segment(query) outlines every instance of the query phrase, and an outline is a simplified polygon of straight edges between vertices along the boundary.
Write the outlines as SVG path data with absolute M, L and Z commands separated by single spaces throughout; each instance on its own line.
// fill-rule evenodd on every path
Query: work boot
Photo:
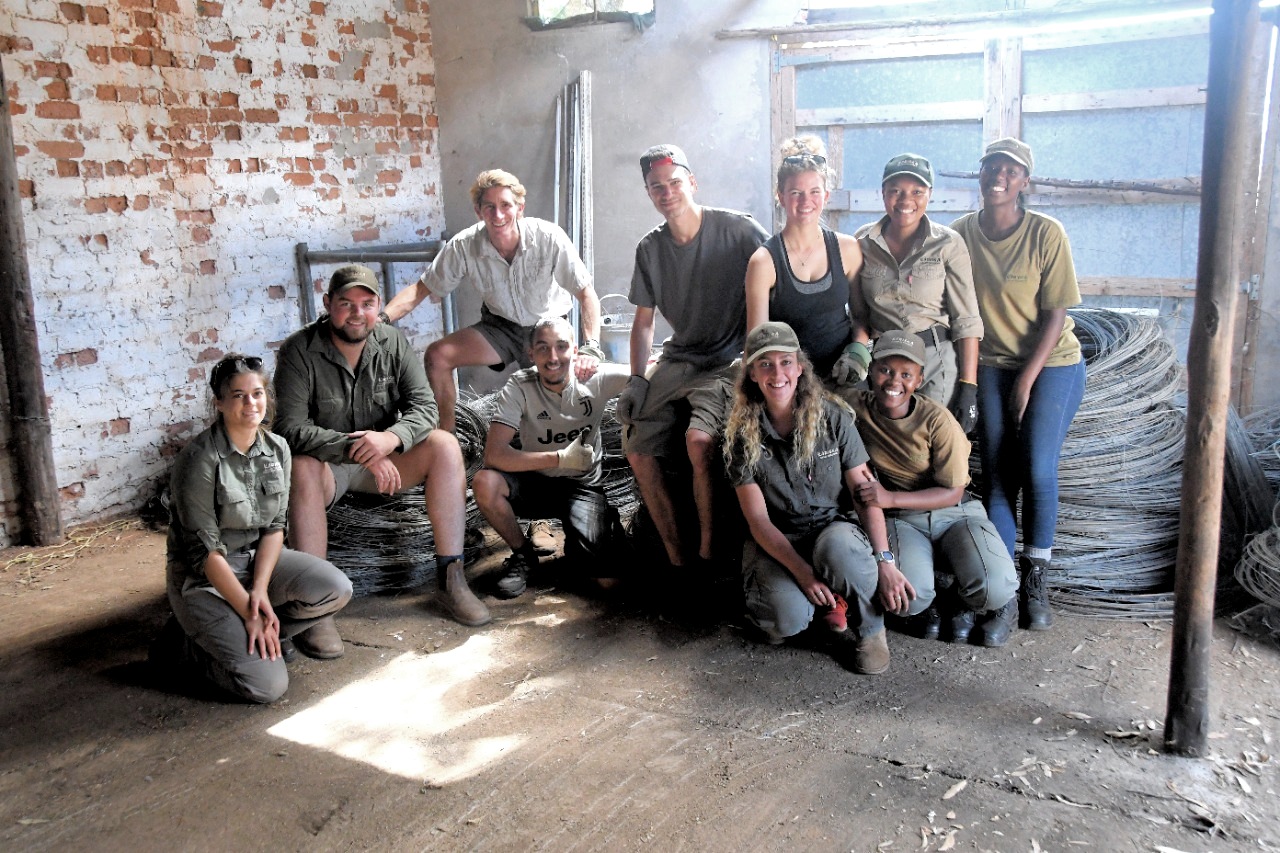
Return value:
M 842 632 L 847 630 L 847 619 L 848 603 L 842 596 L 833 593 L 835 600 L 835 606 L 819 608 L 820 619 L 826 628 L 833 632 Z
M 1018 602 L 1016 596 L 1000 608 L 987 613 L 981 625 L 983 646 L 990 648 L 998 648 L 1004 646 L 1009 639 L 1018 621 Z
M 1018 558 L 1020 578 L 1019 601 L 1026 628 L 1035 631 L 1049 630 L 1053 623 L 1053 616 L 1048 599 L 1045 574 L 1051 564 L 1049 560 L 1028 557 L 1021 553 Z
M 486 606 L 474 594 L 468 586 L 464 572 L 462 560 L 456 558 L 437 568 L 437 576 L 438 586 L 442 594 L 438 597 L 441 604 L 455 620 L 464 625 L 475 627 L 490 623 L 492 617 Z
M 336 659 L 344 654 L 344 645 L 332 616 L 326 616 L 304 631 L 293 636 L 293 644 L 299 652 L 309 657 L 317 659 Z
M 290 638 L 282 635 L 279 638 L 281 656 L 286 663 L 292 663 L 297 659 L 298 653 L 296 646 Z
M 890 655 L 887 643 L 887 631 L 881 630 L 874 634 L 858 639 L 854 651 L 853 667 L 855 672 L 862 674 L 879 674 L 887 671 L 890 665 Z
M 531 569 L 530 563 L 528 558 L 523 550 L 514 551 L 503 563 L 503 573 L 496 585 L 496 594 L 499 598 L 510 599 L 518 597 L 526 591 L 528 575 Z
M 931 604 L 927 609 L 913 616 L 907 617 L 907 633 L 924 639 L 935 640 L 939 638 L 941 630 L 941 616 L 940 612 L 935 604 Z
M 962 608 L 955 611 L 950 618 L 951 642 L 958 644 L 967 644 L 976 620 L 976 616 L 973 610 Z

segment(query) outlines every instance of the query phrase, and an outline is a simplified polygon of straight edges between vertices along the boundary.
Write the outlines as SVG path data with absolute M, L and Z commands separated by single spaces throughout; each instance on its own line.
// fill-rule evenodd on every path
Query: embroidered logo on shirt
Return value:
M 535 418 L 541 420 L 546 419 L 550 419 L 551 416 L 549 414 L 546 410 L 542 410 Z
M 816 455 L 816 458 L 821 459 L 831 458 L 838 455 L 838 448 L 831 448 L 831 449 L 819 451 Z

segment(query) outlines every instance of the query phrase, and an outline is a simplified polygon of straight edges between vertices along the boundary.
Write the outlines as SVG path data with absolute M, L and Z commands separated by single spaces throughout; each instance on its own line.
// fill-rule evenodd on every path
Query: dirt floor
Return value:
M 1280 730 L 1280 653 L 1270 641 L 1216 626 L 1209 759 L 1178 759 L 1160 752 L 1171 634 L 1168 624 L 1062 618 L 1051 634 L 1019 633 L 1004 650 L 988 650 L 890 635 L 894 665 L 885 677 L 853 676 L 815 646 L 763 647 L 737 627 L 673 618 L 655 607 L 564 592 L 540 582 L 515 602 L 489 600 L 496 622 L 482 629 L 467 629 L 442 618 L 427 590 L 357 599 L 337 618 L 348 652 L 337 662 L 294 662 L 287 698 L 269 707 L 251 707 L 157 686 L 145 661 L 147 643 L 163 623 L 163 535 L 120 524 L 40 562 L 17 550 L 0 555 L 0 850 L 522 850 L 1209 851 L 1280 850 L 1279 780 L 1273 742 Z M 477 571 L 490 570 L 502 556 L 494 553 Z

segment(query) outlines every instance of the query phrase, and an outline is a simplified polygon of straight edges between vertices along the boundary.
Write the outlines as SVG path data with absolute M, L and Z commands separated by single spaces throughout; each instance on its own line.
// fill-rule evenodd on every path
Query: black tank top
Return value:
M 775 285 L 770 293 L 769 319 L 787 323 L 795 330 L 802 347 L 813 362 L 819 378 L 827 376 L 851 335 L 851 325 L 847 308 L 849 289 L 844 273 L 836 233 L 822 227 L 828 262 L 827 274 L 816 282 L 799 281 L 792 273 L 781 233 L 774 235 L 764 244 L 773 258 L 776 276 Z

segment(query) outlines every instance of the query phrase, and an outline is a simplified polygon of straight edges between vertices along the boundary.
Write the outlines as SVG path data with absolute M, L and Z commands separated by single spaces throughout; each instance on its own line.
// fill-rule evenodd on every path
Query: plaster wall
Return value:
M 626 24 L 607 24 L 532 33 L 519 19 L 527 12 L 524 0 L 503 0 L 479 5 L 468 0 L 435 0 L 431 9 L 436 52 L 445 216 L 450 233 L 476 222 L 467 191 L 476 174 L 485 168 L 502 167 L 518 175 L 528 190 L 526 215 L 551 219 L 554 211 L 555 97 L 584 70 L 591 71 L 593 83 L 595 281 L 597 293 L 628 293 L 637 240 L 661 221 L 644 192 L 638 165 L 639 153 L 652 144 L 669 141 L 682 146 L 692 161 L 702 203 L 748 211 L 768 226 L 771 218 L 769 52 L 764 39 L 716 39 L 722 29 L 787 22 L 794 16 L 797 3 L 736 0 L 659 0 L 654 26 L 641 33 Z M 480 303 L 466 287 L 458 292 L 462 323 L 478 320 Z M 495 386 L 501 377 L 485 369 L 464 371 L 463 379 L 480 391 Z
M 233 349 L 266 357 L 300 323 L 294 256 L 295 241 L 322 248 L 421 240 L 441 232 L 434 69 L 427 6 L 417 0 L 337 0 L 294 3 L 106 0 L 100 5 L 8 0 L 0 6 L 0 49 L 11 107 L 30 268 L 64 521 L 71 524 L 136 507 L 151 495 L 174 453 L 208 420 L 208 367 Z M 1 465 L 5 543 L 15 533 L 8 463 Z M 332 270 L 320 267 L 317 283 Z

